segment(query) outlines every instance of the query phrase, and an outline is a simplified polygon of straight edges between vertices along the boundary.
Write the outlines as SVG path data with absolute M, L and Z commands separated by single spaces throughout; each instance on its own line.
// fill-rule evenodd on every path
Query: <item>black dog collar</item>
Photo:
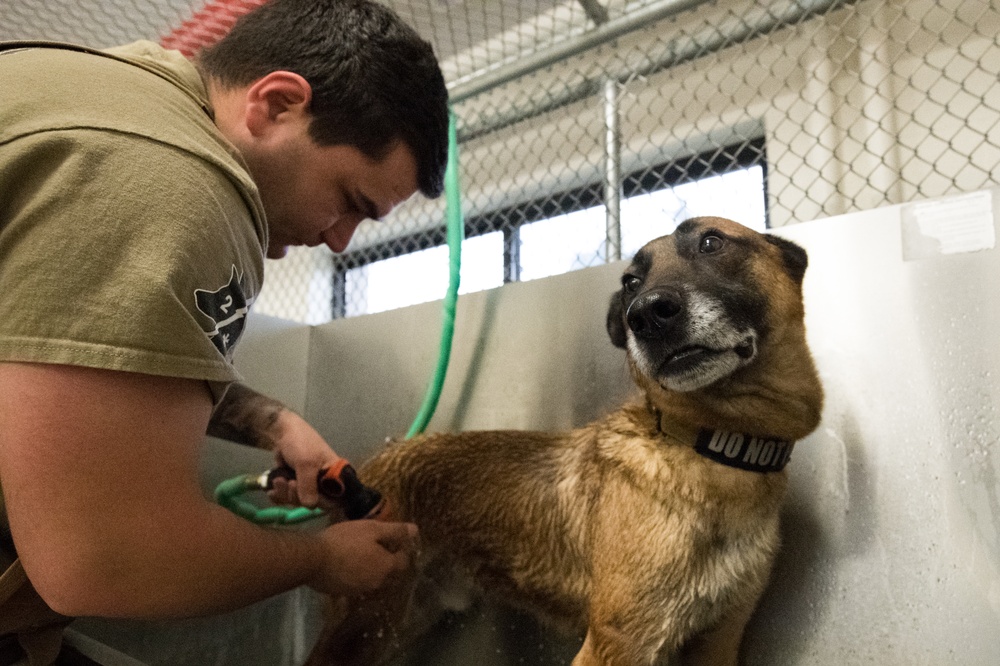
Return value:
M 705 429 L 701 429 L 697 436 L 695 448 L 696 452 L 716 462 L 743 470 L 761 473 L 775 472 L 783 469 L 789 460 L 794 443 L 777 438 Z
M 743 470 L 761 473 L 781 471 L 787 464 L 795 443 L 774 437 L 760 436 L 685 426 L 667 421 L 663 418 L 662 411 L 647 402 L 647 408 L 655 420 L 658 431 L 680 443 L 689 444 L 694 439 L 694 448 L 697 453 L 718 463 Z

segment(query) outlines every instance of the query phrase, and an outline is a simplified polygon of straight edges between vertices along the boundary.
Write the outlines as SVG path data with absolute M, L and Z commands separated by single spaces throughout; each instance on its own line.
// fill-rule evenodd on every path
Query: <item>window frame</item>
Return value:
M 634 170 L 622 179 L 622 199 L 650 193 L 710 177 L 757 166 L 762 168 L 764 199 L 765 227 L 770 227 L 766 147 L 765 138 L 761 136 L 658 164 L 652 167 Z M 532 199 L 465 219 L 465 238 L 499 231 L 503 233 L 503 248 L 504 284 L 520 281 L 519 230 L 524 225 L 604 204 L 603 184 L 597 182 L 549 195 L 542 199 Z M 346 276 L 348 271 L 368 264 L 447 244 L 447 229 L 442 226 L 432 229 L 403 235 L 354 251 L 333 255 L 333 274 L 332 319 L 344 318 L 346 311 Z

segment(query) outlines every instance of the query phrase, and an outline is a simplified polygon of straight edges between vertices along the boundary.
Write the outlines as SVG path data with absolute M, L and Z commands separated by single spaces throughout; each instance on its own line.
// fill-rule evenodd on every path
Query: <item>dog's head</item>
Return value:
M 756 232 L 730 220 L 711 216 L 683 221 L 672 235 L 660 237 L 642 247 L 622 277 L 622 288 L 612 297 L 606 325 L 613 344 L 627 349 L 633 370 L 640 377 L 670 391 L 687 392 L 705 388 L 755 363 L 770 338 L 790 325 L 802 327 L 801 285 L 808 261 L 804 250 L 788 240 Z

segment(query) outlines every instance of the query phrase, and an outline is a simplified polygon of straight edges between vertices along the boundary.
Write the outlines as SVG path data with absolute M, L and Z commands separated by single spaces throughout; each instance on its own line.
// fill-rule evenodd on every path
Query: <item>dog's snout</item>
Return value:
M 637 297 L 629 306 L 626 315 L 627 324 L 634 334 L 641 337 L 658 337 L 666 332 L 684 309 L 682 295 L 674 290 L 659 289 L 646 292 Z

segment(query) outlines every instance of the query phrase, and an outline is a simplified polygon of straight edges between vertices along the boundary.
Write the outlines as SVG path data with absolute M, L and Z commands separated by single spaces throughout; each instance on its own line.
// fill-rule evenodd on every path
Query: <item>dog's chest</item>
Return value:
M 717 624 L 731 608 L 744 605 L 757 597 L 766 585 L 779 542 L 778 517 L 774 515 L 761 518 L 737 528 L 706 530 L 692 544 L 687 590 L 679 596 L 686 597 L 686 612 L 692 631 L 696 633 Z M 675 595 L 679 590 L 671 584 L 667 589 Z
M 756 592 L 764 585 L 779 541 L 779 514 L 786 483 L 784 473 L 761 474 L 730 468 L 699 456 L 691 447 L 637 438 L 619 441 L 614 450 L 604 450 L 615 472 L 606 478 L 609 482 L 601 489 L 605 502 L 626 504 L 614 495 L 624 497 L 646 543 L 657 543 L 656 552 L 647 552 L 651 566 L 649 583 L 664 590 L 660 602 L 689 619 L 692 625 L 706 626 L 718 620 L 719 611 Z
M 779 543 L 779 522 L 777 514 L 769 514 L 746 520 L 739 524 L 730 517 L 728 524 L 714 524 L 697 535 L 692 546 L 694 551 L 701 554 L 706 577 L 711 580 L 723 580 L 729 578 L 741 580 L 754 575 L 764 568 L 768 568 Z

